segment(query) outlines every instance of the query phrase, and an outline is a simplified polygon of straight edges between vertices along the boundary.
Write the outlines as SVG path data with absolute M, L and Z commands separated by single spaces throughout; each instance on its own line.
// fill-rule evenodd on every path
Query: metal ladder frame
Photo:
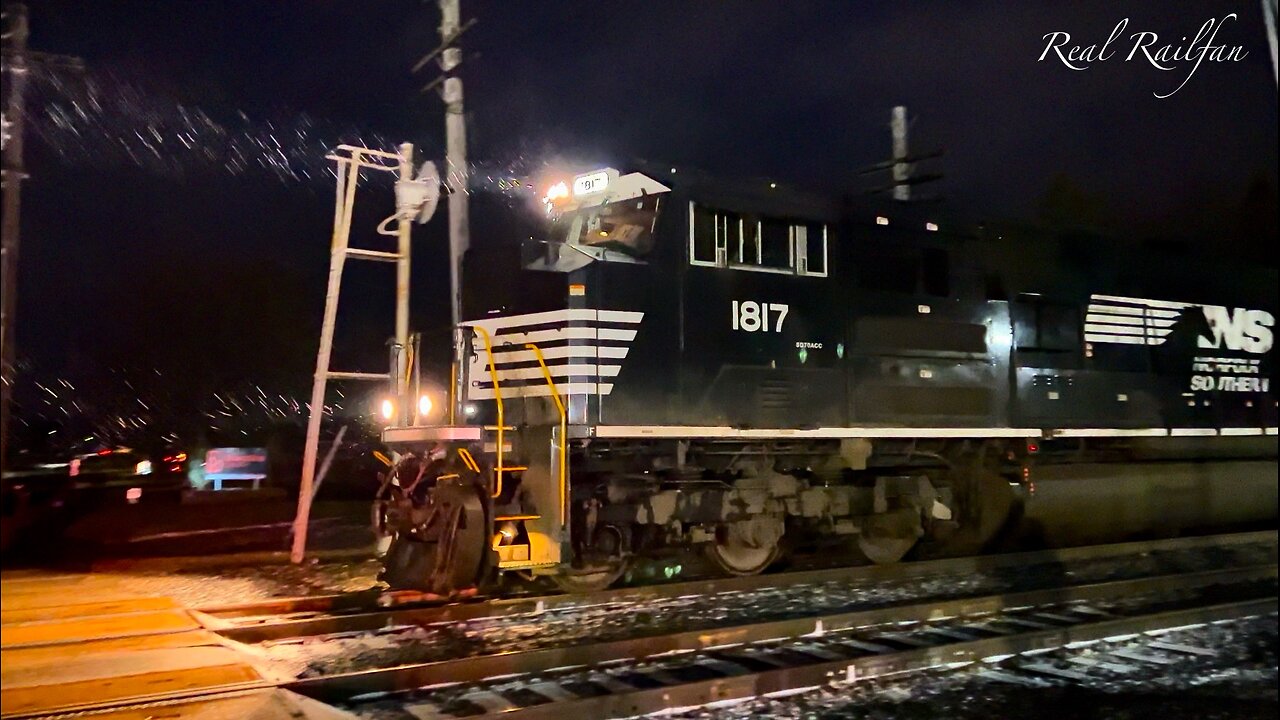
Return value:
M 409 321 L 408 312 L 411 218 L 401 207 L 378 228 L 378 233 L 397 236 L 398 252 L 388 252 L 349 247 L 349 240 L 355 196 L 362 169 L 396 173 L 401 183 L 412 180 L 413 144 L 406 143 L 399 146 L 399 154 L 348 145 L 338 145 L 335 153 L 325 156 L 337 163 L 334 224 L 326 299 L 310 405 L 297 512 L 293 526 L 292 563 L 301 562 L 304 556 L 318 451 L 319 431 L 324 412 L 324 399 L 328 380 L 389 381 L 396 400 L 395 413 L 401 424 L 411 415 L 410 403 L 406 401 L 409 382 Z M 343 271 L 347 258 L 397 264 L 395 333 L 388 373 L 334 371 L 330 369 L 331 351 Z M 392 219 L 397 220 L 396 232 L 390 234 L 382 229 Z

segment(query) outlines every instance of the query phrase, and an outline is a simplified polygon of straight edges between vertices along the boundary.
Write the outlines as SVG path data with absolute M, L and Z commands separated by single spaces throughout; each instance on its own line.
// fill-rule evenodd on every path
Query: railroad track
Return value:
M 312 597 L 288 598 L 200 609 L 197 614 L 206 627 L 233 641 L 252 644 L 315 636 L 340 635 L 525 615 L 552 611 L 607 606 L 621 606 L 696 596 L 723 595 L 833 583 L 868 584 L 966 574 L 996 573 L 1038 566 L 1076 564 L 1148 554 L 1208 550 L 1229 550 L 1251 545 L 1276 544 L 1274 531 L 1231 534 L 916 562 L 882 566 L 864 566 L 702 580 L 578 594 L 535 595 L 503 599 L 473 597 L 457 601 L 408 593 L 380 593 L 376 591 Z
M 597 593 L 444 603 L 439 599 L 363 593 L 208 608 L 202 614 L 225 638 L 243 643 L 290 643 L 301 637 L 327 647 L 344 634 L 377 633 L 442 624 L 486 634 L 493 623 L 471 623 L 484 618 L 509 618 L 542 634 L 555 614 L 563 626 L 576 624 L 581 610 L 612 616 L 641 612 L 647 600 L 729 607 L 744 595 L 809 586 L 810 598 L 834 588 L 915 579 L 962 578 L 968 573 L 1018 577 L 1037 565 L 1054 564 L 1060 572 L 1022 591 L 980 592 L 962 588 L 948 597 L 903 590 L 898 601 L 805 607 L 796 616 L 732 613 L 708 627 L 662 632 L 652 627 L 629 629 L 624 637 L 551 639 L 539 647 L 483 649 L 476 655 L 298 679 L 282 678 L 246 684 L 239 692 L 276 688 L 372 717 L 415 718 L 487 715 L 548 718 L 570 712 L 585 717 L 626 717 L 672 708 L 737 702 L 772 693 L 788 693 L 841 680 L 865 678 L 1071 645 L 1124 635 L 1276 612 L 1276 534 L 1262 532 L 879 566 L 837 569 L 623 589 Z M 76 707 L 75 718 L 126 709 L 173 707 L 228 698 L 228 693 L 190 692 L 163 693 L 108 705 Z M 1075 572 L 1086 562 L 1135 557 L 1162 557 L 1167 552 L 1174 561 L 1139 567 L 1143 576 L 1097 581 L 1098 574 Z M 1183 551 L 1201 558 L 1188 564 Z
M 387 718 L 501 717 L 505 718 L 632 717 L 675 708 L 693 708 L 810 689 L 835 681 L 848 681 L 1028 653 L 1277 612 L 1275 563 L 1259 566 L 1162 576 L 961 599 L 931 601 L 863 611 L 673 633 L 665 635 L 468 658 L 316 678 L 283 685 L 296 692 L 359 714 Z M 1069 676 L 1070 672 L 1028 658 L 1022 669 L 1047 675 Z M 1207 650 L 1154 641 L 1162 652 L 1196 653 Z M 1165 656 L 1129 654 L 1130 662 L 1164 662 Z

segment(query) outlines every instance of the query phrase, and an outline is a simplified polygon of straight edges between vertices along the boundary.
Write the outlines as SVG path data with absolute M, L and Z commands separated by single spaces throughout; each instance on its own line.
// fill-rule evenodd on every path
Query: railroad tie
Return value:
M 1166 656 L 1147 653 L 1134 649 L 1119 649 L 1110 651 L 1106 654 L 1123 659 L 1143 663 L 1166 665 L 1175 663 L 1174 659 Z
M 1110 661 L 1103 657 L 1075 656 L 1067 659 L 1068 662 L 1074 663 L 1089 668 L 1098 668 L 1119 674 L 1128 674 L 1138 669 L 1134 666 Z
M 994 669 L 984 669 L 977 673 L 978 677 L 994 681 L 1031 687 L 1045 687 L 1050 684 L 1041 679 L 1025 675 L 1016 674 Z
M 1174 652 L 1204 656 L 1217 656 L 1217 651 L 1210 649 L 1191 646 L 1183 644 L 1161 641 L 1156 641 L 1148 644 L 1148 647 L 1156 649 L 1166 650 Z
M 1038 662 L 1040 663 L 1028 663 L 1020 664 L 1018 668 L 1026 671 L 1050 676 L 1075 681 L 1083 681 L 1089 678 L 1087 674 L 1076 671 L 1058 667 L 1048 663 Z

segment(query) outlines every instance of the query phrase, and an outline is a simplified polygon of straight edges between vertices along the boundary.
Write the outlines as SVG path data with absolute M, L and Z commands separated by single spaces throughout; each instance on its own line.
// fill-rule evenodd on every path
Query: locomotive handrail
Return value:
M 558 390 L 546 364 L 541 349 L 535 344 L 529 343 L 524 346 L 533 351 L 538 361 L 545 380 L 549 387 L 560 417 L 558 480 L 561 504 L 561 520 L 562 524 L 568 520 L 568 501 L 566 465 L 567 461 L 567 412 Z
M 502 477 L 503 469 L 503 433 L 505 428 L 503 403 L 498 375 L 495 364 L 492 349 L 491 337 L 488 331 L 478 325 L 471 326 L 484 340 L 488 365 L 495 396 L 497 411 L 496 463 L 495 472 L 495 487 L 492 497 L 496 498 L 501 495 L 503 487 Z
M 457 452 L 459 456 L 472 472 L 479 474 L 480 470 L 478 465 L 470 453 L 466 448 L 458 448 Z

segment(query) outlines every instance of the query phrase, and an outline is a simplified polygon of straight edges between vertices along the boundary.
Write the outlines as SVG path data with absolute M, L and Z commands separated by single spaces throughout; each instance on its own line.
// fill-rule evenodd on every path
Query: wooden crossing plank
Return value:
M 4 626 L 0 646 L 7 650 L 11 648 L 81 642 L 102 639 L 181 632 L 201 629 L 200 624 L 185 611 L 181 610 L 162 611 L 98 616 Z

